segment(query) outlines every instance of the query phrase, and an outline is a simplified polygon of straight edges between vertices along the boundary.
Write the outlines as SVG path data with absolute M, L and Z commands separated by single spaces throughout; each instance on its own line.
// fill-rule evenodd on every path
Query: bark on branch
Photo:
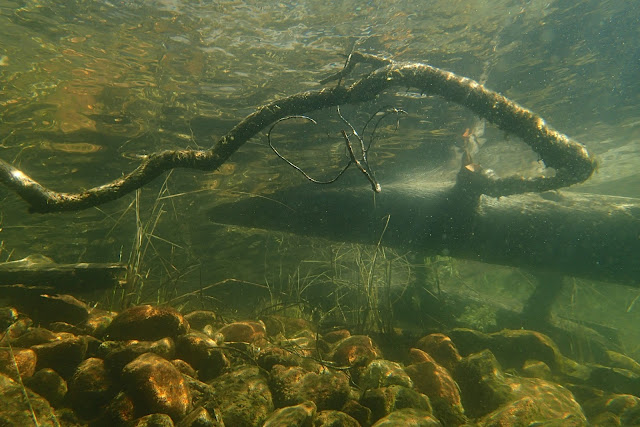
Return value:
M 482 170 L 463 168 L 465 182 L 477 193 L 499 196 L 530 191 L 541 191 L 563 187 L 584 181 L 590 177 L 597 164 L 588 153 L 584 146 L 548 126 L 542 118 L 503 96 L 486 88 L 477 82 L 425 64 L 413 62 L 398 62 L 353 52 L 349 57 L 343 70 L 325 81 L 340 80 L 353 69 L 357 62 L 367 62 L 381 67 L 346 87 L 341 86 L 300 93 L 267 104 L 245 118 L 207 150 L 175 150 L 158 152 L 145 157 L 135 170 L 109 183 L 77 193 L 56 192 L 43 186 L 12 165 L 0 159 L 0 181 L 26 201 L 31 212 L 51 212 L 81 210 L 117 199 L 148 183 L 163 173 L 174 168 L 190 168 L 204 170 L 216 170 L 245 142 L 269 125 L 282 118 L 328 107 L 369 101 L 384 90 L 394 86 L 408 87 L 422 93 L 438 95 L 449 101 L 462 105 L 508 132 L 518 136 L 536 152 L 548 167 L 555 168 L 555 176 L 527 179 L 516 177 L 498 179 Z

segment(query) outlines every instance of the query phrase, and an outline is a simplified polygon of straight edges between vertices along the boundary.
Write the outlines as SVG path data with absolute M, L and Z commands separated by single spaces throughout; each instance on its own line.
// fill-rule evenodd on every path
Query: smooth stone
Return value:
M 370 337 L 363 335 L 352 335 L 338 342 L 332 356 L 332 360 L 340 366 L 351 366 L 349 367 L 365 366 L 373 360 L 383 358 L 382 353 L 379 347 L 373 341 Z
M 90 311 L 88 319 L 83 323 L 82 328 L 85 334 L 98 338 L 102 338 L 105 334 L 109 326 L 118 313 L 94 308 Z
M 268 315 L 260 317 L 260 319 L 265 325 L 267 336 L 274 337 L 280 334 L 286 337 L 292 337 L 303 331 L 308 331 L 314 334 L 315 327 L 312 323 L 304 319 L 295 317 L 289 317 L 278 315 Z
M 185 416 L 191 407 L 191 398 L 187 384 L 181 373 L 170 362 L 154 353 L 147 353 L 140 356 L 125 366 L 122 372 L 122 382 L 133 401 L 138 413 L 164 413 L 169 415 L 174 421 L 178 421 Z
M 432 404 L 435 415 L 446 425 L 454 426 L 464 424 L 466 420 L 458 386 L 447 369 L 436 363 L 430 362 L 423 362 L 407 366 L 405 370 L 413 380 L 416 390 L 428 396 Z
M 360 400 L 361 404 L 367 407 L 371 410 L 371 421 L 374 422 L 384 417 L 397 410 L 407 408 L 411 408 L 423 410 L 432 413 L 432 409 L 429 398 L 427 396 L 407 387 L 396 385 L 393 386 L 368 390 L 364 392 Z
M 48 343 L 31 346 L 37 355 L 38 360 L 37 369 L 50 368 L 56 371 L 64 378 L 69 378 L 74 372 L 77 366 L 84 360 L 88 345 L 86 337 L 82 336 L 78 337 L 73 336 L 52 341 Z
M 122 312 L 115 317 L 107 328 L 105 333 L 109 340 L 141 340 L 154 341 L 166 337 L 174 338 L 180 335 L 187 333 L 189 329 L 189 324 L 178 311 L 170 307 L 160 307 L 148 305 L 140 305 L 128 309 Z
M 435 333 L 426 336 L 419 339 L 415 346 L 415 348 L 422 350 L 434 358 L 436 362 L 450 371 L 454 370 L 461 357 L 455 345 L 449 337 L 440 333 Z
M 131 425 L 133 427 L 174 427 L 174 424 L 170 416 L 166 414 L 157 413 L 155 414 L 150 414 L 142 417 L 134 421 Z
M 210 381 L 213 391 L 213 396 L 201 404 L 212 414 L 219 411 L 225 426 L 260 426 L 274 410 L 271 392 L 266 379 L 263 375 L 261 370 L 256 366 L 243 365 Z
M 478 426 L 515 425 L 535 425 L 540 422 L 542 425 L 587 426 L 587 419 L 582 409 L 570 391 L 560 385 L 536 378 L 525 378 L 511 377 L 507 379 L 511 384 L 512 395 L 510 401 L 478 421 Z
M 357 420 L 362 426 L 370 426 L 372 423 L 372 413 L 371 409 L 363 405 L 354 399 L 350 399 L 345 403 L 341 409 L 341 411 L 349 415 L 353 418 Z
M 171 362 L 183 375 L 187 375 L 193 378 L 197 378 L 197 373 L 195 369 L 193 367 L 183 360 L 179 359 L 175 359 L 171 360 Z
M 12 340 L 12 345 L 15 347 L 24 347 L 26 348 L 35 345 L 43 344 L 51 342 L 57 339 L 58 335 L 48 329 L 43 328 L 39 327 L 30 327 L 22 334 L 18 337 Z
M 400 385 L 409 388 L 413 388 L 413 382 L 409 376 L 404 370 L 402 366 L 398 363 L 382 359 L 378 359 L 370 362 L 360 375 L 359 382 L 360 388 L 364 390 L 372 389 L 394 385 Z
M 181 336 L 176 339 L 176 353 L 177 357 L 185 361 L 197 371 L 200 379 L 206 381 L 214 378 L 219 375 L 231 365 L 223 351 L 214 340 L 210 338 L 202 332 L 193 331 L 189 333 Z
M 266 328 L 263 322 L 243 321 L 239 322 L 235 322 L 227 325 L 218 330 L 224 337 L 225 342 L 231 342 L 252 343 L 264 339 L 266 335 Z
M 257 361 L 258 365 L 266 371 L 270 371 L 275 365 L 290 366 L 299 366 L 302 362 L 302 358 L 296 354 L 285 350 L 277 346 L 268 346 L 261 349 L 258 355 Z
M 299 404 L 308 400 L 313 401 L 319 410 L 333 409 L 338 411 L 345 404 L 350 395 L 349 378 L 341 371 L 327 370 L 319 373 L 306 371 L 303 367 L 285 367 L 277 364 L 271 369 L 269 382 L 276 407 L 281 407 Z
M 523 376 L 533 378 L 539 378 L 547 380 L 552 380 L 552 373 L 550 368 L 544 362 L 536 360 L 527 360 L 524 364 L 521 371 Z
M 5 426 L 14 426 L 18 427 L 35 425 L 33 418 L 34 414 L 38 421 L 38 425 L 43 427 L 47 426 L 59 426 L 54 410 L 48 402 L 42 397 L 30 390 L 24 388 L 17 382 L 5 375 L 0 373 L 0 425 Z M 26 392 L 33 414 L 27 404 L 24 394 Z
M 36 370 L 37 362 L 37 357 L 35 352 L 31 349 L 20 348 L 12 347 L 11 349 L 7 348 L 0 348 L 0 372 L 17 381 L 18 376 L 16 370 L 17 369 L 21 378 L 27 378 L 32 376 Z
M 103 342 L 99 347 L 96 353 L 97 356 L 103 358 L 108 369 L 116 375 L 118 375 L 125 365 L 129 363 L 141 355 L 147 353 L 153 353 L 168 360 L 175 357 L 175 345 L 173 340 L 167 337 L 154 341 L 136 341 L 136 340 L 120 342 L 108 341 Z
M 340 411 L 332 410 L 325 410 L 317 413 L 315 418 L 313 422 L 313 427 L 360 427 L 361 425 L 356 419 L 345 413 Z
M 89 419 L 99 413 L 102 407 L 106 406 L 117 391 L 108 372 L 102 359 L 96 358 L 90 358 L 83 361 L 77 368 L 68 385 L 69 391 L 68 396 L 71 406 L 81 417 Z
M 297 405 L 285 407 L 277 410 L 265 421 L 263 427 L 290 427 L 288 426 L 312 427 L 313 417 L 315 416 L 317 409 L 313 401 L 307 401 Z
M 409 349 L 409 356 L 410 364 L 414 364 L 418 363 L 427 362 L 437 363 L 435 359 L 430 355 L 426 352 L 420 349 L 414 348 Z
M 400 426 L 423 427 L 441 427 L 444 425 L 430 413 L 426 411 L 412 408 L 406 408 L 391 413 L 385 417 L 376 422 L 372 427 L 395 427 Z
M 127 426 L 132 422 L 139 417 L 137 409 L 134 401 L 129 394 L 124 391 L 120 391 L 116 396 L 111 399 L 106 407 L 100 414 L 99 418 L 90 424 L 93 427 Z
M 511 398 L 511 389 L 503 373 L 499 363 L 491 351 L 486 350 L 470 355 L 464 358 L 459 362 L 454 375 L 458 380 L 466 413 L 471 417 L 481 417 L 495 410 L 501 405 L 507 403 Z
M 45 368 L 38 371 L 32 376 L 23 380 L 25 385 L 38 394 L 46 399 L 53 407 L 57 407 L 61 406 L 68 391 L 68 387 L 67 383 L 58 373 L 53 370 L 48 368 Z

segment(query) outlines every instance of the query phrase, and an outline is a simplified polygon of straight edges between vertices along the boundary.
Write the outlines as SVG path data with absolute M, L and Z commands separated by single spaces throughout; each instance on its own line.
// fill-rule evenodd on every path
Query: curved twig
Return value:
M 273 152 L 281 159 L 298 171 L 307 179 L 312 182 L 318 184 L 330 184 L 336 182 L 353 163 L 353 156 L 349 161 L 338 174 L 338 175 L 331 179 L 327 181 L 322 181 L 315 179 L 309 175 L 301 168 L 289 160 L 285 157 L 273 146 L 271 138 L 271 133 L 276 125 L 281 122 L 286 120 L 298 118 L 304 119 L 310 121 L 314 124 L 318 124 L 315 120 L 307 116 L 301 115 L 294 115 L 282 118 L 276 121 L 271 127 L 268 132 L 267 137 L 268 143 Z
M 205 170 L 214 170 L 219 167 L 244 143 L 267 126 L 284 117 L 332 106 L 357 103 L 374 99 L 379 93 L 393 86 L 416 88 L 418 92 L 438 95 L 449 101 L 462 105 L 508 132 L 518 136 L 538 154 L 547 166 L 556 169 L 555 176 L 526 179 L 520 177 L 508 178 L 509 182 L 496 181 L 486 189 L 480 188 L 481 193 L 497 196 L 529 191 L 542 191 L 559 188 L 581 182 L 589 178 L 596 167 L 596 163 L 584 146 L 548 126 L 542 118 L 505 97 L 486 88 L 477 82 L 425 64 L 412 62 L 398 63 L 383 59 L 373 60 L 367 56 L 366 60 L 378 64 L 386 64 L 347 87 L 340 86 L 296 94 L 273 102 L 260 108 L 240 122 L 224 136 L 210 150 L 186 150 L 164 151 L 147 156 L 135 170 L 109 183 L 77 193 L 56 192 L 43 186 L 10 164 L 0 160 L 0 181 L 26 201 L 32 212 L 47 212 L 80 210 L 114 200 L 148 183 L 167 170 L 178 167 Z M 351 56 L 350 63 L 355 63 L 359 59 L 355 53 Z

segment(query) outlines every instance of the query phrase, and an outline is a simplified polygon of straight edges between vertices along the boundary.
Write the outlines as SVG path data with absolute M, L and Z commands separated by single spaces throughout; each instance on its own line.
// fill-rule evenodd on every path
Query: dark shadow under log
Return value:
M 410 180 L 386 185 L 385 191 L 376 195 L 375 207 L 370 189 L 364 185 L 358 188 L 326 188 L 308 184 L 269 196 L 281 203 L 258 197 L 244 199 L 210 208 L 209 217 L 213 222 L 285 231 L 305 235 L 319 236 L 338 241 L 375 244 L 384 230 L 387 214 L 390 219 L 382 241 L 385 246 L 449 255 L 466 259 L 553 272 L 640 287 L 640 200 L 636 199 L 569 192 L 530 193 L 498 198 L 468 195 L 451 183 L 438 184 L 421 180 Z

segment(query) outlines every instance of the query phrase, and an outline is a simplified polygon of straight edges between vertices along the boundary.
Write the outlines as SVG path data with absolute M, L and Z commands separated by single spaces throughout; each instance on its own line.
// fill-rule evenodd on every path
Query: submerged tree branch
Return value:
M 486 88 L 477 82 L 425 64 L 412 62 L 395 62 L 369 55 L 352 53 L 344 70 L 324 81 L 341 80 L 359 62 L 369 62 L 381 67 L 346 87 L 340 86 L 296 94 L 267 104 L 245 118 L 207 150 L 175 150 L 158 152 L 145 157 L 135 170 L 109 183 L 77 193 L 56 192 L 43 186 L 10 164 L 0 159 L 0 181 L 30 204 L 30 212 L 48 212 L 81 210 L 116 199 L 148 183 L 166 171 L 175 168 L 190 168 L 204 170 L 216 170 L 242 145 L 267 126 L 282 118 L 337 105 L 358 103 L 371 100 L 384 90 L 396 86 L 412 88 L 421 93 L 436 95 L 466 107 L 478 115 L 492 122 L 505 131 L 518 136 L 536 152 L 548 167 L 555 168 L 555 176 L 528 179 L 513 177 L 502 180 L 494 178 L 485 173 L 478 173 L 467 180 L 474 183 L 475 191 L 496 196 L 532 191 L 541 191 L 558 188 L 581 182 L 589 178 L 596 167 L 596 163 L 584 146 L 548 126 L 542 118 L 505 97 Z

